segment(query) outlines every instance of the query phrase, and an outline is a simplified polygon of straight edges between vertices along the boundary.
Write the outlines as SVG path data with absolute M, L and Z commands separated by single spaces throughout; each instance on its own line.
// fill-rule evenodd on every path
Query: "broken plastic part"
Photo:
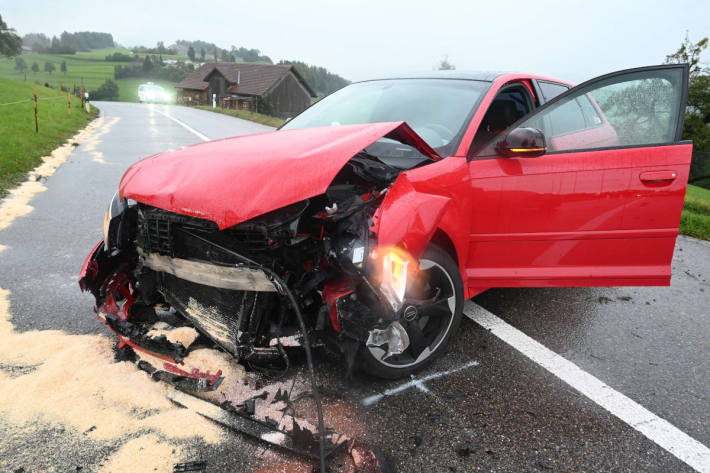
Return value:
M 177 473 L 197 471 L 204 471 L 207 467 L 207 463 L 203 461 L 192 461 L 188 462 L 179 463 L 175 464 L 173 468 L 173 473 Z
M 281 422 L 269 423 L 266 418 L 261 421 L 258 417 L 258 407 L 252 408 L 252 414 L 256 410 L 257 417 L 246 411 L 242 413 L 240 409 L 230 405 L 224 404 L 220 406 L 180 391 L 174 390 L 168 394 L 168 398 L 175 402 L 227 427 L 250 435 L 277 446 L 314 458 L 319 458 L 318 445 L 318 433 L 306 428 L 293 418 L 290 422 L 291 429 L 279 428 L 285 424 L 284 419 L 291 416 L 284 415 Z M 327 431 L 325 437 L 326 443 L 325 456 L 330 455 L 339 447 L 349 440 L 346 436 Z
M 332 215 L 336 213 L 338 210 L 338 205 L 339 204 L 335 203 L 330 207 L 327 206 L 326 205 L 325 210 L 328 215 Z
M 188 281 L 196 283 L 224 289 L 269 292 L 275 292 L 276 288 L 264 272 L 258 269 L 245 267 L 228 267 L 177 258 L 172 258 L 155 253 L 143 254 L 139 251 L 143 264 L 153 270 L 167 273 Z
M 369 336 L 366 345 L 369 347 L 381 347 L 386 344 L 388 349 L 384 358 L 385 359 L 393 355 L 401 354 L 409 347 L 410 343 L 409 337 L 405 329 L 398 321 L 394 321 L 385 329 L 374 329 L 369 332 Z
M 356 266 L 361 265 L 364 260 L 364 247 L 360 246 L 361 247 L 355 247 L 353 250 L 353 254 L 352 261 Z

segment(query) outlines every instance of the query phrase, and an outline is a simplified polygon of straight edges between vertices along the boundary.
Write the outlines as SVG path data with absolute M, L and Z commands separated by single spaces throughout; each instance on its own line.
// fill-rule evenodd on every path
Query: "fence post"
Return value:
M 71 116 L 71 96 L 69 91 L 67 91 L 68 110 L 68 116 Z
M 82 110 L 84 107 L 84 87 L 82 86 L 80 88 L 80 92 L 81 102 Z
M 34 86 L 33 87 L 33 91 L 34 109 L 34 113 L 35 123 L 36 133 L 38 133 L 38 114 L 37 93 L 37 89 L 36 85 Z

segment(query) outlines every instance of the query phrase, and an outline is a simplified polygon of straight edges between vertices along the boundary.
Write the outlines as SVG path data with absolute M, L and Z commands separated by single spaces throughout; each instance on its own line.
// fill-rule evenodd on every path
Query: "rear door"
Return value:
M 682 209 L 693 144 L 680 141 L 686 99 L 688 70 L 686 65 L 663 65 L 617 72 L 591 80 L 562 94 L 511 127 L 476 153 L 469 164 L 474 205 L 470 231 L 470 245 L 466 270 L 469 287 L 667 285 L 670 281 L 672 257 Z M 545 134 L 548 151 L 538 158 L 503 157 L 496 148 L 509 131 L 518 127 L 535 127 Z

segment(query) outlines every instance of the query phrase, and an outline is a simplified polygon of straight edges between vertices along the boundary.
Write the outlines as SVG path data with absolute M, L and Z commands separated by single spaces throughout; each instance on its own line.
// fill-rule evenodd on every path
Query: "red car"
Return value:
M 215 378 L 203 371 L 181 372 L 179 364 L 195 346 L 215 346 L 247 363 L 275 368 L 286 364 L 286 347 L 306 343 L 321 343 L 341 350 L 349 364 L 381 377 L 398 378 L 423 368 L 444 351 L 459 327 L 464 300 L 492 287 L 629 286 L 668 285 L 693 145 L 680 140 L 686 101 L 688 66 L 664 65 L 620 71 L 572 87 L 568 82 L 533 75 L 444 72 L 354 83 L 321 100 L 274 132 L 219 140 L 159 154 L 133 164 L 126 172 L 105 216 L 103 240 L 94 248 L 82 268 L 79 284 L 94 294 L 100 317 L 126 345 L 166 361 L 163 369 L 208 390 Z M 194 338 L 170 337 L 170 330 L 194 328 Z

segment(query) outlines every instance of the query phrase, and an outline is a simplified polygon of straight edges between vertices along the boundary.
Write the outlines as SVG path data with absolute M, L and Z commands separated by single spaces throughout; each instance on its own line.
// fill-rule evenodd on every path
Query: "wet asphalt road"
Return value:
M 330 423 L 380 446 L 392 459 L 397 471 L 448 472 L 489 471 L 511 472 L 558 471 L 581 472 L 612 471 L 685 472 L 693 469 L 471 320 L 465 320 L 450 353 L 417 378 L 472 366 L 426 381 L 427 393 L 413 386 L 365 407 L 361 400 L 404 383 L 375 381 L 358 375 L 352 380 L 342 379 L 342 362 L 325 354 L 317 354 L 318 369 Z M 707 446 L 710 440 L 710 244 L 680 236 L 676 249 L 670 288 L 493 289 L 477 297 L 473 301 Z M 83 259 L 101 235 L 102 216 L 124 170 L 136 160 L 163 150 L 202 141 L 195 132 L 211 139 L 269 130 L 263 126 L 217 114 L 171 106 L 99 103 L 105 118 L 118 117 L 96 147 L 104 162 L 95 161 L 96 155 L 80 146 L 46 183 L 48 190 L 35 196 L 30 205 L 36 208 L 0 233 L 0 244 L 9 247 L 0 254 L 0 287 L 10 290 L 15 330 L 59 329 L 72 333 L 106 333 L 92 314 L 92 299 L 79 292 L 75 279 Z M 209 463 L 209 471 L 251 471 L 260 464 L 263 447 L 236 434 L 233 442 L 200 450 Z M 76 439 L 66 439 L 48 427 L 48 437 L 59 452 L 72 450 Z M 43 464 L 57 466 L 60 472 L 72 463 L 58 452 L 55 458 L 42 458 Z M 3 454 L 23 448 L 22 435 L 9 435 Z M 166 117 L 165 112 L 196 131 Z

